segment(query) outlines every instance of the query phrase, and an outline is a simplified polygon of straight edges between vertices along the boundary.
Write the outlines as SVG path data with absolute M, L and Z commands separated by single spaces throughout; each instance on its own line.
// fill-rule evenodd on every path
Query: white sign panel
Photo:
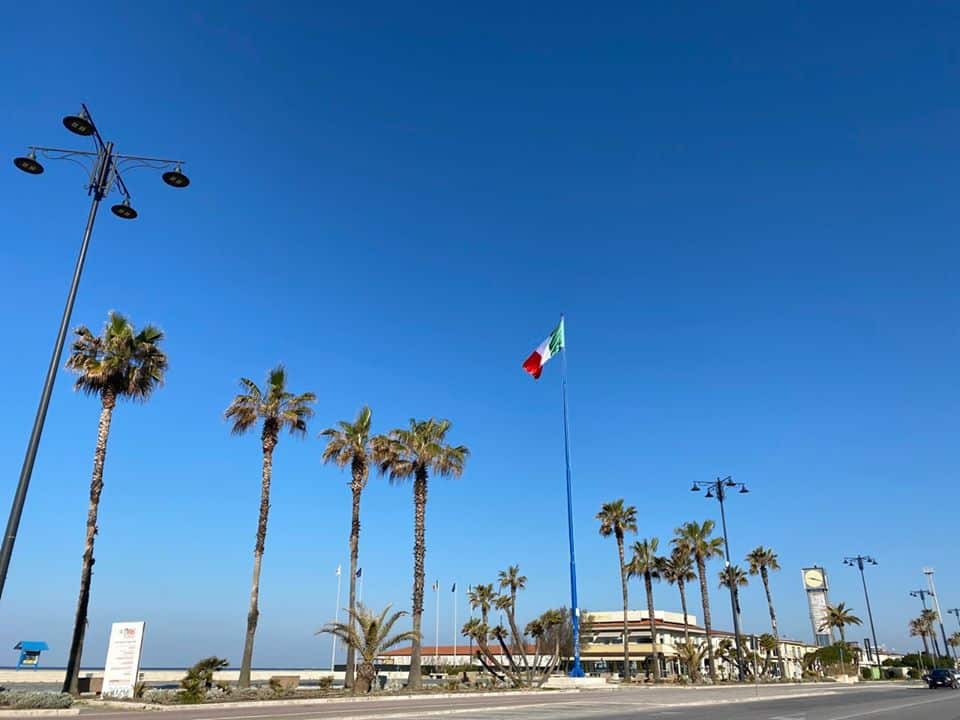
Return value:
M 828 607 L 826 593 L 815 591 L 808 591 L 808 598 L 811 616 L 815 629 L 815 634 L 826 635 L 830 635 L 832 631 L 831 628 L 825 626 L 828 616 Z
M 104 673 L 102 696 L 132 698 L 134 694 L 134 686 L 138 681 L 145 622 L 119 622 L 112 624 Z

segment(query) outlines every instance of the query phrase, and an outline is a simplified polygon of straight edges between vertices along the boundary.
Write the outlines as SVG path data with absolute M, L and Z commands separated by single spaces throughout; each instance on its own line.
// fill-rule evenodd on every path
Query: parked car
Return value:
M 955 670 L 944 668 L 935 668 L 929 674 L 925 675 L 923 679 L 927 682 L 930 689 L 934 689 L 938 687 L 948 687 L 954 689 L 960 689 L 960 676 Z

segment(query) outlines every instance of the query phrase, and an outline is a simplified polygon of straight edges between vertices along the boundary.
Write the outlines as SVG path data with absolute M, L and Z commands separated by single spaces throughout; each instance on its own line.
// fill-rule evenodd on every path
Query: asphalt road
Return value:
M 460 720 L 625 720 L 629 718 L 676 720 L 911 720 L 960 720 L 960 691 L 944 690 L 930 691 L 920 686 L 878 686 L 836 687 L 761 688 L 759 698 L 751 688 L 697 689 L 644 688 L 607 691 L 588 691 L 570 694 L 552 693 L 478 697 L 398 699 L 273 707 L 237 707 L 207 705 L 166 712 L 153 716 L 159 720 L 352 720 L 386 720 L 405 718 L 451 717 Z M 83 715 L 95 716 L 97 720 L 130 720 L 130 711 L 109 712 L 87 711 Z

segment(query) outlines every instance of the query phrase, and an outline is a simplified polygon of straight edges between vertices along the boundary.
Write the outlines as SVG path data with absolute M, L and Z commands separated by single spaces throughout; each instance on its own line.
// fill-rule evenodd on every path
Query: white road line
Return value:
M 850 714 L 829 718 L 829 720 L 850 720 L 854 718 L 866 717 L 872 715 L 880 714 L 928 704 L 943 702 L 952 698 L 946 697 L 920 701 L 866 711 L 858 712 Z

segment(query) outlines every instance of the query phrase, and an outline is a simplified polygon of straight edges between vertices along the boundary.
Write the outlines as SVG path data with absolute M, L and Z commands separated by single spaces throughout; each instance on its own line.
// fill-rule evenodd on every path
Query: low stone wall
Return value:
M 0 685 L 51 684 L 59 684 L 63 682 L 66 670 L 38 668 L 18 670 L 0 670 Z M 308 669 L 254 669 L 251 674 L 252 681 L 266 683 L 273 676 L 299 676 L 301 682 L 316 682 L 321 678 L 333 676 L 335 681 L 343 682 L 344 671 L 332 672 L 328 670 Z M 141 680 L 151 684 L 176 684 L 187 674 L 185 669 L 141 670 Z M 224 682 L 236 683 L 239 678 L 239 669 L 229 669 L 215 673 L 215 679 Z M 80 674 L 81 678 L 90 677 L 99 678 L 103 676 L 103 669 L 83 669 Z

